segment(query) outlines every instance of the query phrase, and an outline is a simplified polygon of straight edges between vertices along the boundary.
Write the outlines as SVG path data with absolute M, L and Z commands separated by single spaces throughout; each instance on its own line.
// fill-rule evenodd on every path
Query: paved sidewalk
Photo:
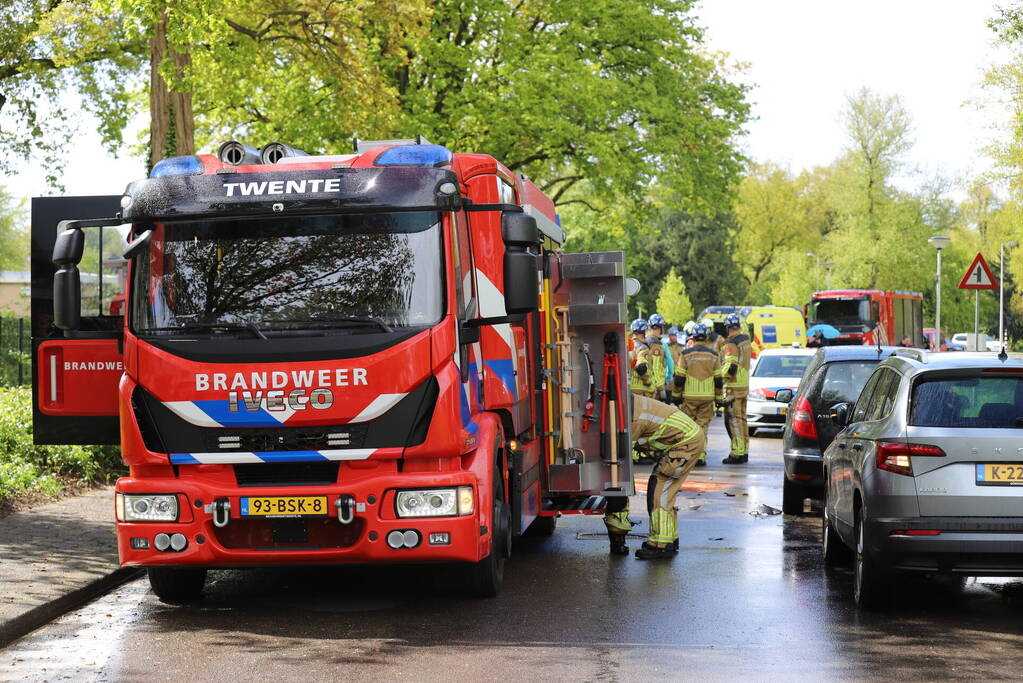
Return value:
M 82 603 L 137 575 L 139 570 L 118 568 L 113 516 L 113 488 L 106 488 L 13 514 L 0 520 L 0 647 Z

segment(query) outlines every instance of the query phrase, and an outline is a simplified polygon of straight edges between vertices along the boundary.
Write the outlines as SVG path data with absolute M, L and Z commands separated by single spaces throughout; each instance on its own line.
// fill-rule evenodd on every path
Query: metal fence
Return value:
M 10 316 L 0 316 L 0 386 L 7 386 L 26 385 L 31 383 L 31 325 L 29 319 Z

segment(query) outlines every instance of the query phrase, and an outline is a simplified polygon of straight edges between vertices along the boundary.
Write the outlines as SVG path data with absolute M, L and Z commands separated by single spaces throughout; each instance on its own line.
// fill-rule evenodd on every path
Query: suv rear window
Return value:
M 871 360 L 843 361 L 829 363 L 826 367 L 821 392 L 821 398 L 830 405 L 836 403 L 844 402 L 852 404 L 856 402 L 867 380 L 878 363 L 876 359 Z
M 910 424 L 917 426 L 981 428 L 1015 428 L 1023 425 L 1023 376 L 1001 376 L 978 373 L 968 376 L 921 378 L 915 385 L 911 402 Z

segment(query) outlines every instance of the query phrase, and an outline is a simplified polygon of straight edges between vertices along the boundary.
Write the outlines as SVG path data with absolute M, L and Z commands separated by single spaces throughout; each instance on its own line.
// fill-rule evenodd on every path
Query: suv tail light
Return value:
M 818 437 L 816 426 L 814 421 L 812 407 L 805 395 L 798 397 L 793 413 L 793 419 L 792 423 L 793 431 L 798 435 L 805 438 L 816 440 Z
M 940 448 L 932 445 L 889 442 L 878 442 L 875 456 L 876 468 L 907 476 L 913 476 L 912 466 L 910 456 L 945 457 L 946 453 Z

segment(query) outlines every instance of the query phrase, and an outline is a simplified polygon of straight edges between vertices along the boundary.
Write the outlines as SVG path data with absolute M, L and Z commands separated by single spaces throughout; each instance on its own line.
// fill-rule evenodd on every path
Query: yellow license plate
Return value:
M 976 480 L 977 484 L 986 485 L 1023 485 L 1023 464 L 1001 463 L 994 464 L 990 463 L 978 463 L 976 466 Z
M 240 502 L 240 516 L 303 516 L 307 515 L 322 516 L 328 515 L 327 496 L 282 496 L 280 497 L 241 497 Z

